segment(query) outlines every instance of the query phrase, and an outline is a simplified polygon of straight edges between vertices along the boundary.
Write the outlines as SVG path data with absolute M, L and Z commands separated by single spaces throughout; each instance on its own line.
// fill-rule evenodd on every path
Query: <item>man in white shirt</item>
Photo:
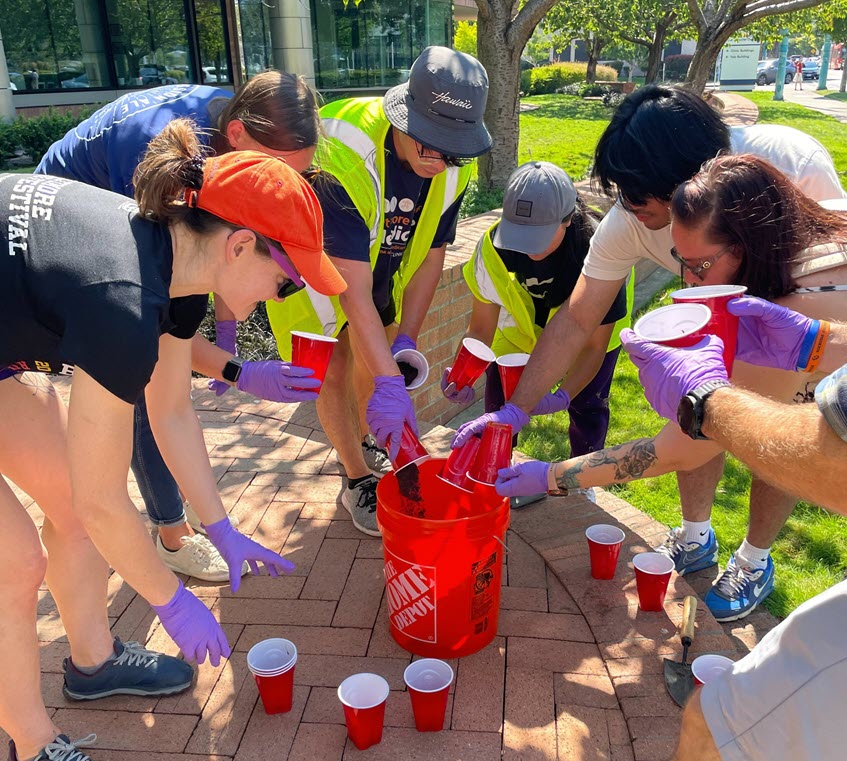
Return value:
M 815 200 L 845 197 L 831 159 L 823 145 L 804 133 L 784 126 L 768 125 L 729 128 L 706 102 L 688 90 L 648 85 L 635 91 L 622 102 L 597 145 L 593 177 L 609 195 L 617 193 L 618 201 L 594 234 L 580 277 L 569 300 L 547 324 L 509 404 L 460 427 L 455 443 L 460 443 L 492 420 L 511 424 L 515 433 L 529 420 L 529 414 L 540 398 L 567 374 L 586 341 L 599 324 L 634 264 L 646 258 L 676 273 L 681 270 L 671 255 L 670 198 L 678 185 L 694 176 L 704 162 L 722 152 L 753 153 L 767 160 L 796 182 L 802 191 Z M 772 589 L 773 566 L 768 549 L 796 503 L 794 498 L 756 479 L 751 494 L 751 531 L 736 555 L 758 571 L 756 585 L 740 585 L 735 600 L 709 594 L 706 600 L 718 620 L 733 620 L 748 615 Z M 671 531 L 671 553 L 681 574 L 708 568 L 717 562 L 717 544 L 709 520 L 715 489 L 724 469 L 722 453 L 695 470 L 678 473 L 683 519 L 682 527 Z M 690 442 L 694 448 L 703 442 Z

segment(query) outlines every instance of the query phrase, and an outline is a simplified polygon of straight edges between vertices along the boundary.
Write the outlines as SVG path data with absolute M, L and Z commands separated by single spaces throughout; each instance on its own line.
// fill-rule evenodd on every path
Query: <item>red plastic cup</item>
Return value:
M 715 654 L 706 654 L 696 657 L 692 663 L 692 673 L 694 677 L 695 684 L 702 686 L 712 681 L 726 671 L 732 669 L 734 661 L 727 657 Z
M 713 286 L 701 286 L 683 289 L 671 293 L 671 297 L 674 302 L 682 304 L 694 303 L 703 304 L 711 310 L 711 317 L 705 328 L 705 332 L 720 337 L 724 344 L 723 358 L 727 371 L 731 376 L 736 350 L 739 318 L 728 311 L 728 304 L 731 300 L 742 296 L 747 290 L 746 286 L 734 285 L 715 285 Z
M 404 680 L 408 688 L 417 730 L 421 732 L 441 731 L 443 727 L 450 686 L 454 676 L 452 668 L 446 662 L 436 659 L 422 659 L 409 664 L 404 673 Z
M 323 383 L 337 339 L 332 337 L 298 331 L 292 331 L 292 365 L 313 369 L 314 377 Z
M 671 347 L 686 347 L 694 345 L 707 335 L 706 327 L 711 317 L 710 311 L 705 305 L 694 303 L 680 303 L 661 307 L 642 316 L 632 328 L 640 338 Z
M 467 491 L 472 491 L 468 473 L 476 458 L 482 440 L 476 436 L 471 436 L 461 447 L 452 450 L 444 465 L 439 477 L 458 487 Z
M 382 737 L 386 701 L 389 693 L 389 686 L 386 680 L 376 674 L 368 673 L 359 673 L 346 678 L 339 687 L 337 694 L 343 706 L 348 735 L 355 746 L 360 750 L 364 750 L 380 742 Z
M 592 578 L 606 580 L 614 579 L 614 577 L 622 543 L 625 536 L 623 531 L 618 527 L 606 524 L 596 524 L 586 529 L 586 537 L 588 541 Z
M 496 361 L 503 389 L 505 400 L 509 401 L 520 380 L 524 369 L 531 355 L 524 353 L 512 353 L 498 357 Z
M 297 654 L 296 646 L 288 640 L 279 638 L 271 638 L 258 643 L 252 647 L 247 656 L 248 667 L 254 676 L 266 714 L 284 713 L 291 710 L 293 699 L 293 683 Z
M 633 563 L 635 570 L 636 582 L 639 599 L 639 606 L 642 611 L 649 612 L 662 611 L 669 581 L 674 567 L 674 562 L 666 555 L 656 552 L 645 552 L 635 556 Z
M 509 467 L 511 462 L 512 446 L 512 426 L 504 423 L 488 422 L 483 432 L 480 445 L 475 459 L 469 473 L 469 479 L 487 485 L 494 485 L 500 469 Z
M 496 358 L 494 352 L 485 344 L 477 339 L 469 338 L 464 338 L 448 375 L 448 383 L 454 383 L 457 390 L 473 385 L 482 375 L 486 369 Z
M 419 440 L 407 422 L 404 425 L 399 447 L 398 452 L 392 463 L 395 473 L 408 465 L 421 462 L 430 458 L 431 456 Z M 391 436 L 387 437 L 386 446 L 389 451 L 391 447 Z

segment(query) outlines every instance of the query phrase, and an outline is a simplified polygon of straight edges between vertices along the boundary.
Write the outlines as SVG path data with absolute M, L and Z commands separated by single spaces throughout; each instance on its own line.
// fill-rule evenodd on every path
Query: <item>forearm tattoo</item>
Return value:
M 563 470 L 557 477 L 557 483 L 560 489 L 575 489 L 580 487 L 576 479 L 586 465 L 590 468 L 611 465 L 615 468 L 614 482 L 622 482 L 641 478 L 646 472 L 657 460 L 654 439 L 650 438 L 644 438 L 595 452 L 576 459 L 574 464 Z
M 556 477 L 556 482 L 559 489 L 563 491 L 580 488 L 577 479 L 578 474 L 582 471 L 584 462 L 581 457 L 575 464 L 566 469 Z

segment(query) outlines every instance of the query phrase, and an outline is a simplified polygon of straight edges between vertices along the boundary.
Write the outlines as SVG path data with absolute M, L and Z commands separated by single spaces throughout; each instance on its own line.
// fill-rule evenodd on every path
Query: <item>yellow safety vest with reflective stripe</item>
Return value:
M 385 139 L 391 126 L 384 112 L 381 97 L 337 101 L 324 106 L 320 111 L 326 138 L 320 142 L 316 162 L 330 177 L 317 176 L 317 182 L 332 182 L 334 177 L 346 191 L 370 231 L 370 268 L 375 269 L 384 234 L 385 216 L 384 190 L 385 186 Z M 394 278 L 393 294 L 399 321 L 403 291 L 431 248 L 441 217 L 466 189 L 471 175 L 471 166 L 449 167 L 432 180 L 410 243 L 403 255 L 400 267 Z M 336 336 L 346 321 L 338 297 L 323 297 L 308 286 L 304 290 L 286 299 L 283 303 L 267 302 L 267 311 L 281 357 L 291 359 L 291 330 L 300 330 L 332 336 Z
M 471 259 L 463 267 L 463 275 L 474 297 L 483 302 L 498 304 L 501 308 L 492 348 L 496 355 L 519 352 L 532 353 L 542 330 L 535 322 L 535 310 L 534 299 L 507 268 L 494 247 L 491 237 L 497 222 L 481 236 Z M 630 326 L 634 295 L 634 273 L 629 276 L 626 290 L 627 296 L 627 314 L 616 323 L 606 351 L 610 351 L 620 346 L 620 330 Z M 550 309 L 549 320 L 560 307 Z

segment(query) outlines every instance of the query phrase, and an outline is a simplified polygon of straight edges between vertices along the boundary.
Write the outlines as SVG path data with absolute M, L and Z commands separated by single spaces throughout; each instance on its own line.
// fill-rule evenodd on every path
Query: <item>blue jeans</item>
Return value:
M 609 404 L 610 389 L 616 364 L 620 351 L 620 347 L 606 353 L 603 363 L 595 376 L 571 402 L 568 410 L 569 416 L 569 428 L 570 456 L 574 457 L 603 449 L 608 430 L 610 417 Z M 499 410 L 505 402 L 503 390 L 497 365 L 493 362 L 486 371 L 485 403 L 485 413 Z
M 177 484 L 161 456 L 150 426 L 144 395 L 135 403 L 134 416 L 134 443 L 131 464 L 146 509 L 152 523 L 158 526 L 167 526 L 180 525 L 186 521 L 182 498 Z

